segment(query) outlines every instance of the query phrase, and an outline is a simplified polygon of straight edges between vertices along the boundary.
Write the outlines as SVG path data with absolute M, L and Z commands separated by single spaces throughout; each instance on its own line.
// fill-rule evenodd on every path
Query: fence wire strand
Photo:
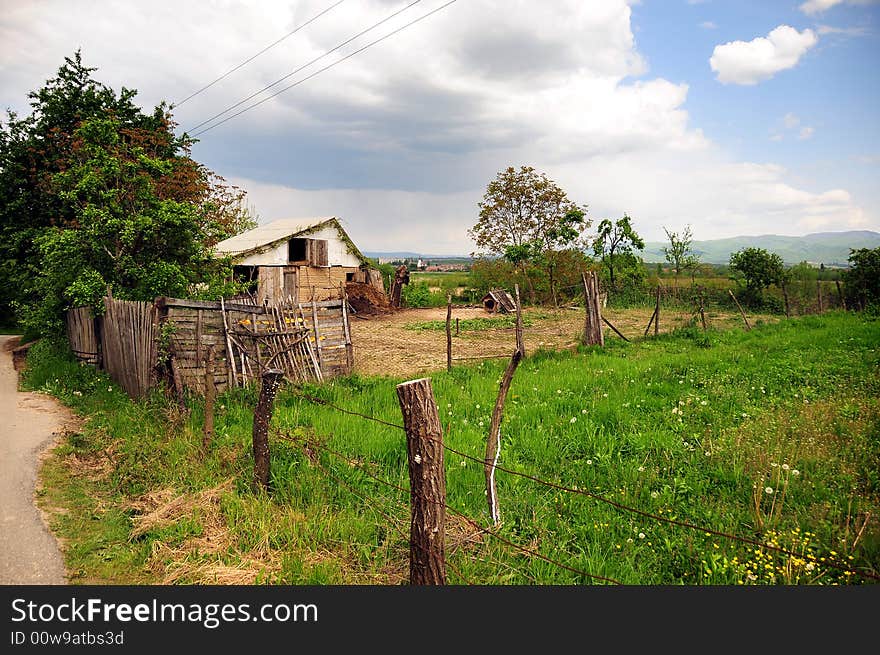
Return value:
M 547 481 L 519 471 L 495 464 L 494 469 L 526 479 L 550 488 L 569 493 L 584 496 L 612 506 L 620 510 L 636 514 L 649 519 L 716 536 L 783 554 L 791 557 L 802 558 L 802 554 L 777 546 L 756 540 L 666 517 L 661 516 L 620 503 L 595 493 Z M 294 394 L 308 401 L 332 408 L 345 413 L 405 431 L 404 426 L 385 421 L 378 418 L 338 407 L 328 401 L 305 394 Z M 848 573 L 875 580 L 880 580 L 880 575 L 854 568 L 826 559 L 824 565 Z M 438 442 L 447 451 L 486 466 L 486 460 L 458 451 L 440 440 L 431 439 Z

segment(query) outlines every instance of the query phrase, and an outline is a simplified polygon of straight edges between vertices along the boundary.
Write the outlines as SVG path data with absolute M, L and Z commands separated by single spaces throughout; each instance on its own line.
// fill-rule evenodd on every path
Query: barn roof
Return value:
M 278 219 L 217 243 L 214 247 L 214 252 L 221 256 L 234 256 L 238 257 L 251 254 L 265 250 L 289 239 L 317 231 L 327 226 L 336 227 L 342 240 L 346 242 L 351 253 L 364 263 L 368 263 L 367 258 L 359 251 L 345 231 L 337 216 L 323 217 L 295 218 Z

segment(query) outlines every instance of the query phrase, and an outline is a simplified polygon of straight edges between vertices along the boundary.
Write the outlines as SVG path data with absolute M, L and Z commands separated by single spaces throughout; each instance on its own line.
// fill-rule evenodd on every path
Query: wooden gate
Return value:
M 66 324 L 68 337 L 71 349 L 78 361 L 95 366 L 100 366 L 100 349 L 96 327 L 95 317 L 90 307 L 79 307 L 68 311 Z
M 104 368 L 113 380 L 120 384 L 131 397 L 136 398 L 144 396 L 155 383 L 155 369 L 157 362 L 157 338 L 156 311 L 153 303 L 117 300 L 110 298 L 104 298 L 105 312 L 101 324 L 101 342 Z

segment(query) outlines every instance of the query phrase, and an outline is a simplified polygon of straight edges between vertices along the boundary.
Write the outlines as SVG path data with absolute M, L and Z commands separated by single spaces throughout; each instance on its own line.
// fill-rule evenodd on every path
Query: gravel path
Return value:
M 57 541 L 47 528 L 34 502 L 34 493 L 40 453 L 52 443 L 70 417 L 69 413 L 53 399 L 42 394 L 17 392 L 17 377 L 7 345 L 13 337 L 0 335 L 0 584 L 23 584 L 56 585 L 66 583 L 66 574 Z

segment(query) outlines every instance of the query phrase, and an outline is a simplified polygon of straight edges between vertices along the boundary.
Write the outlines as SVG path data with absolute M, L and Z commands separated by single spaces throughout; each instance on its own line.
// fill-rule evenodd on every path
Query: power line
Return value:
M 196 125 L 188 131 L 194 131 L 220 117 L 298 73 L 360 37 L 376 28 L 400 14 L 423 0 L 414 0 L 414 1 L 369 27 L 339 44 L 291 72 L 236 103 L 208 119 Z
M 360 48 L 331 64 L 286 87 L 232 115 L 192 135 L 193 136 L 198 136 L 256 107 L 290 89 L 301 84 L 375 45 L 430 16 L 455 3 L 458 0 L 450 0 L 444 4 L 382 37 Z M 419 0 L 411 4 L 416 4 Z
M 345 1 L 346 0 L 339 0 L 332 5 L 322 11 L 284 36 L 274 42 L 244 61 L 212 81 L 191 94 L 178 103 L 172 104 L 172 108 L 179 107 L 194 97 L 206 90 L 252 61 L 272 48 L 304 28 Z

